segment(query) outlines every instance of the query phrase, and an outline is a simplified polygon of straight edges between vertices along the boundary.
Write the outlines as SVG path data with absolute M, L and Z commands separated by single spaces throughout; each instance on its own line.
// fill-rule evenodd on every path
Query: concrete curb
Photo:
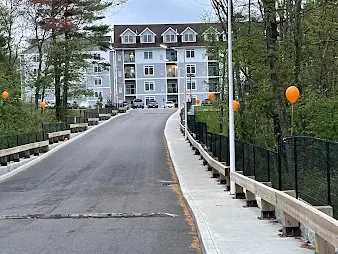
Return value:
M 1 176 L 0 177 L 0 183 L 17 174 L 23 171 L 41 161 L 46 158 L 70 143 L 84 136 L 94 130 L 117 118 L 130 112 L 130 110 L 125 113 L 122 113 L 112 117 L 110 119 L 103 122 L 87 130 L 73 138 L 63 142 L 63 143 L 55 147 L 49 151 L 35 158 L 9 172 Z
M 215 245 L 209 229 L 205 222 L 201 213 L 194 201 L 191 197 L 190 193 L 186 186 L 185 182 L 181 174 L 180 169 L 175 160 L 175 156 L 173 152 L 173 148 L 170 140 L 168 137 L 168 132 L 167 125 L 168 127 L 168 122 L 172 120 L 173 118 L 178 117 L 178 111 L 172 115 L 168 118 L 165 128 L 164 133 L 167 143 L 171 159 L 174 166 L 175 171 L 179 180 L 179 185 L 181 189 L 184 199 L 195 221 L 197 232 L 200 242 L 202 253 L 206 254 L 207 253 L 221 253 L 217 249 Z

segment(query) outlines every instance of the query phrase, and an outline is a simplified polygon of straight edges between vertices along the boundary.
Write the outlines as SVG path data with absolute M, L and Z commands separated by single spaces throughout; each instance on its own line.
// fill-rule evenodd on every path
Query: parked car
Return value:
M 126 101 L 124 101 L 122 105 L 124 106 L 122 107 L 125 107 L 129 109 L 129 103 Z
M 211 106 L 212 105 L 212 101 L 211 101 L 208 99 L 204 99 L 201 104 L 203 106 Z
M 147 106 L 149 108 L 158 108 L 158 103 L 154 100 L 149 100 Z
M 138 108 L 142 108 L 142 109 L 144 108 L 144 104 L 142 100 L 143 99 L 134 99 L 133 102 L 132 107 L 133 109 Z
M 175 108 L 175 106 L 174 102 L 170 101 L 167 101 L 165 105 L 165 108 Z

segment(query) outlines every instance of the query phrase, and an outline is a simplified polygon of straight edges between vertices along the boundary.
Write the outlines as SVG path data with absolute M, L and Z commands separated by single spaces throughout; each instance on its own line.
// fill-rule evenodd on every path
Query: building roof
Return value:
M 121 25 L 114 25 L 114 41 L 113 45 L 115 49 L 122 48 L 140 48 L 159 47 L 163 42 L 162 36 L 164 32 L 168 30 L 170 27 L 179 34 L 180 34 L 184 31 L 189 27 L 198 33 L 197 40 L 196 42 L 183 42 L 179 39 L 177 43 L 171 43 L 167 45 L 171 47 L 190 46 L 203 46 L 202 33 L 206 30 L 211 26 L 215 26 L 220 27 L 220 24 L 214 23 L 183 23 L 181 24 L 139 24 L 135 25 L 131 24 Z M 138 35 L 147 28 L 148 28 L 156 34 L 155 43 L 148 43 L 144 44 L 140 43 L 139 37 L 135 44 L 122 44 L 120 35 L 128 28 Z

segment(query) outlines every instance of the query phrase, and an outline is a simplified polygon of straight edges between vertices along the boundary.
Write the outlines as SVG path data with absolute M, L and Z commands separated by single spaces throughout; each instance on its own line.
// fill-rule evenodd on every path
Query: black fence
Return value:
M 69 124 L 84 123 L 86 122 L 86 119 L 83 117 L 78 117 L 68 116 L 64 118 L 64 123 L 68 125 Z
M 57 123 L 43 123 L 42 126 L 42 131 L 45 133 L 50 133 L 54 132 L 63 131 L 67 129 L 67 127 L 65 123 L 61 122 Z
M 264 182 L 271 182 L 274 189 L 282 190 L 296 190 L 297 197 L 315 206 L 324 205 L 332 205 L 334 212 L 334 217 L 338 220 L 338 143 L 330 141 L 307 137 L 296 136 L 296 137 L 281 138 L 275 151 L 244 142 L 240 140 L 235 140 L 235 161 L 236 171 L 243 171 L 244 175 L 249 176 L 254 176 L 257 181 Z M 218 134 L 208 132 L 206 123 L 202 122 L 196 122 L 195 116 L 188 116 L 188 125 L 189 131 L 195 134 L 198 141 L 209 149 L 218 160 L 225 163 L 230 164 L 229 157 L 229 141 L 228 137 Z
M 97 109 L 91 109 L 89 110 L 85 110 L 83 116 L 86 121 L 88 121 L 88 118 L 99 118 L 99 113 Z
M 43 132 L 41 131 L 42 132 L 27 133 L 15 135 L 0 137 L 0 150 L 2 149 L 6 149 L 23 145 L 31 143 L 39 142 L 45 140 L 45 136 Z

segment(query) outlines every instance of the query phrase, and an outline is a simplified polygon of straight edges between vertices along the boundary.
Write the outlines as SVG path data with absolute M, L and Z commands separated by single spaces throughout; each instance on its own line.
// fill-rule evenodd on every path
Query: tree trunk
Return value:
M 295 34 L 294 38 L 295 50 L 295 78 L 294 85 L 298 87 L 300 87 L 300 81 L 301 63 L 301 46 L 302 42 L 301 29 L 301 14 L 300 16 L 301 8 L 301 0 L 295 0 Z
M 277 135 L 277 129 L 280 129 L 280 134 L 284 135 L 288 135 L 288 125 L 286 119 L 286 115 L 285 108 L 283 104 L 284 95 L 283 90 L 278 79 L 277 61 L 277 53 L 276 44 L 278 36 L 277 24 L 276 19 L 276 13 L 275 0 L 263 0 L 264 14 L 264 18 L 266 29 L 267 50 L 268 60 L 270 71 L 270 81 L 272 85 L 272 90 L 275 98 L 276 106 L 276 116 L 274 120 L 276 124 L 274 124 L 281 127 L 279 128 L 275 128 L 275 135 Z

